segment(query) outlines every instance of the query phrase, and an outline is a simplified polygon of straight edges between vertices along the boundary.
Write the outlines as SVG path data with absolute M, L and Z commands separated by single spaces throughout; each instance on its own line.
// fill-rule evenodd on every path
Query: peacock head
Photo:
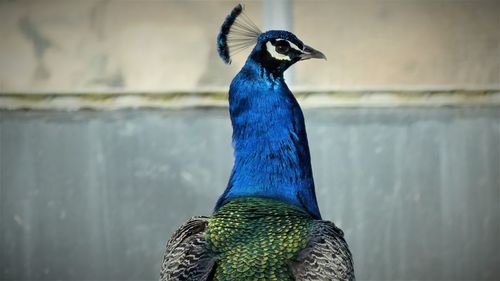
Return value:
M 218 53 L 225 63 L 231 63 L 231 56 L 251 46 L 255 45 L 250 55 L 250 59 L 257 64 L 265 68 L 272 73 L 281 74 L 288 68 L 296 62 L 313 58 L 326 59 L 325 55 L 321 52 L 311 47 L 306 45 L 291 32 L 280 30 L 272 30 L 265 32 L 261 32 L 259 28 L 249 19 L 243 11 L 243 7 L 239 3 L 226 18 L 221 28 L 218 38 Z

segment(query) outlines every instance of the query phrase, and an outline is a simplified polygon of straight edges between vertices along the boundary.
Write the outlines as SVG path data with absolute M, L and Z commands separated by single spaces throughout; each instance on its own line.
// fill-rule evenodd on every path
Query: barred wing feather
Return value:
M 163 261 L 161 268 L 160 281 L 195 281 L 193 280 L 205 281 L 209 280 L 211 272 L 215 262 L 214 258 L 209 255 L 208 250 L 208 242 L 205 238 L 205 233 L 208 223 L 208 217 L 193 217 L 181 226 L 173 235 L 167 243 Z
M 315 281 L 348 280 L 355 280 L 352 257 L 347 244 L 343 237 L 343 232 L 339 229 L 331 222 L 317 220 L 314 224 L 310 235 L 310 239 L 306 248 L 300 252 L 297 260 L 291 263 L 290 266 L 296 281 Z

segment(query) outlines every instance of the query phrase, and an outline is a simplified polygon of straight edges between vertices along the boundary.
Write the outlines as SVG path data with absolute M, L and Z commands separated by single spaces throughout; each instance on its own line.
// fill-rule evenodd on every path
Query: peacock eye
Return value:
M 279 40 L 281 41 L 277 41 L 275 46 L 276 52 L 280 53 L 281 54 L 285 54 L 289 51 L 290 47 L 288 41 L 284 40 Z

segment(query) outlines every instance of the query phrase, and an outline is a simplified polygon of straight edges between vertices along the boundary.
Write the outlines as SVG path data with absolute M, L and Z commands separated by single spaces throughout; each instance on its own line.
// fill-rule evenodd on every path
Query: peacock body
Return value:
M 168 242 L 162 266 L 161 280 L 211 280 L 224 281 L 277 280 L 282 281 L 355 280 L 351 254 L 340 230 L 331 222 L 322 220 L 316 199 L 309 149 L 303 115 L 299 105 L 286 84 L 283 75 L 285 70 L 298 61 L 313 58 L 325 58 L 322 53 L 304 44 L 292 33 L 285 31 L 269 31 L 262 33 L 243 13 L 239 4 L 224 21 L 218 39 L 218 51 L 224 62 L 230 63 L 230 54 L 246 46 L 256 44 L 244 66 L 232 81 L 229 92 L 229 108 L 233 129 L 234 165 L 226 190 L 220 197 L 211 217 L 194 217 L 179 228 Z

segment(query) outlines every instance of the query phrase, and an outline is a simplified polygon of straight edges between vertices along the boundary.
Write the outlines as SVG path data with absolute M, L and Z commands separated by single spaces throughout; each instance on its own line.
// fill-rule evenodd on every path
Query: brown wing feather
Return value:
M 193 217 L 182 225 L 171 237 L 167 244 L 161 269 L 160 277 L 160 281 L 204 281 L 208 280 L 215 262 L 214 258 L 208 254 L 208 242 L 205 238 L 205 232 L 208 222 L 208 217 Z
M 343 232 L 335 226 L 332 222 L 326 221 L 315 221 L 310 235 L 310 239 L 307 246 L 299 255 L 296 261 L 291 264 L 290 267 L 296 281 L 355 280 L 352 257 L 347 244 L 343 237 Z

